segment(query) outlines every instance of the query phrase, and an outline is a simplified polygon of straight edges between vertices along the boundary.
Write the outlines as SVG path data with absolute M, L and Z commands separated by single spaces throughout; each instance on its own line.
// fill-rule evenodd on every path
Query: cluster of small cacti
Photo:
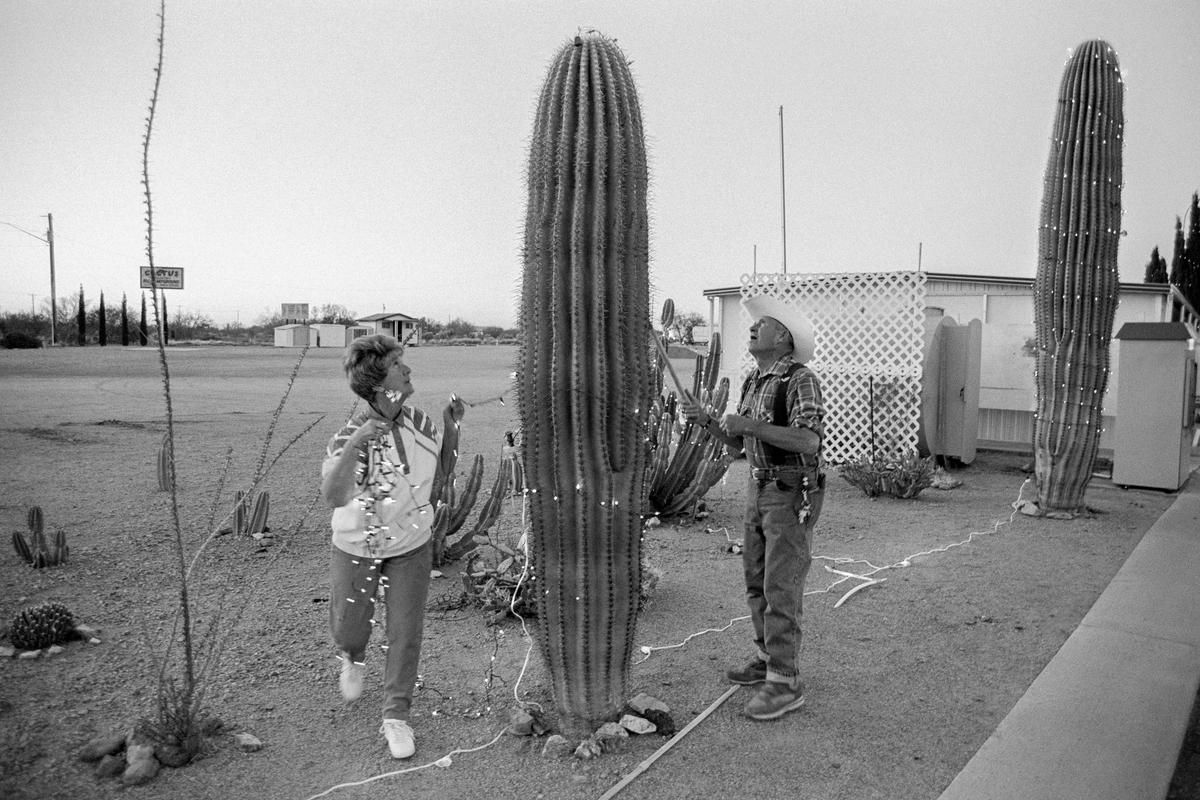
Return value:
M 68 641 L 76 636 L 76 622 L 72 614 L 63 604 L 55 602 L 46 602 L 23 610 L 14 618 L 9 628 L 9 638 L 14 647 L 23 650 L 31 650 L 40 649 Z
M 693 508 L 725 474 L 732 460 L 722 442 L 714 437 L 706 426 L 685 422 L 678 414 L 677 399 L 674 392 L 662 393 L 663 365 L 655 368 L 660 382 L 659 396 L 655 398 L 652 415 L 658 424 L 651 428 L 650 440 L 654 451 L 649 468 L 648 514 L 656 514 L 662 517 L 683 513 Z M 729 378 L 719 379 L 721 348 L 720 334 L 714 332 L 707 356 L 697 355 L 691 394 L 699 401 L 710 416 L 718 419 L 723 415 L 729 396 Z M 669 363 L 660 353 L 658 361 Z
M 14 548 L 23 559 L 35 568 L 41 568 L 66 563 L 69 555 L 69 547 L 66 542 L 66 533 L 61 530 L 57 530 L 49 542 L 45 536 L 43 514 L 40 506 L 32 506 L 27 513 L 27 525 L 30 531 L 30 537 L 28 541 L 22 531 L 14 531 L 12 537 Z
M 435 554 L 435 564 L 454 562 L 464 556 L 477 546 L 480 541 L 487 539 L 487 533 L 499 517 L 504 502 L 508 495 L 513 473 L 513 465 L 511 459 L 501 459 L 496 477 L 487 500 L 482 504 L 473 526 L 458 540 L 451 544 L 446 544 L 447 537 L 460 529 L 465 521 L 469 506 L 463 511 L 450 511 L 454 501 L 452 496 L 446 510 L 447 530 L 439 530 L 440 507 L 435 515 L 434 532 Z M 482 456 L 477 455 L 467 485 L 467 490 L 471 489 L 473 483 L 477 495 L 479 479 L 474 477 L 476 472 L 482 474 Z M 476 501 L 472 495 L 471 504 Z M 453 524 L 461 515 L 461 520 Z
M 484 460 L 482 455 L 476 454 L 461 490 L 458 486 L 455 473 L 451 471 L 439 494 L 434 500 L 435 506 L 432 536 L 434 555 L 434 564 L 439 565 L 445 560 L 446 540 L 458 532 L 464 525 L 476 501 L 482 482 Z
M 240 490 L 235 492 L 234 509 L 232 527 L 232 531 L 237 534 L 263 534 L 267 529 L 267 518 L 269 511 L 269 492 L 261 491 L 252 496 Z
M 1116 54 L 1107 42 L 1096 40 L 1081 44 L 1067 64 L 1062 79 L 1049 159 L 1045 172 L 1039 236 L 1039 257 L 1034 292 L 1036 410 L 1033 437 L 1039 511 L 1075 514 L 1084 506 L 1084 492 L 1091 477 L 1100 440 L 1103 400 L 1107 386 L 1111 337 L 1119 290 L 1117 255 L 1121 225 L 1123 83 Z

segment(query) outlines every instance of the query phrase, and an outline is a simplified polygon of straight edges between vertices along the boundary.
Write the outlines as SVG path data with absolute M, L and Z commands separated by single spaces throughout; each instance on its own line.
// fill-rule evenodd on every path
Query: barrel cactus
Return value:
M 616 717 L 624 701 L 641 584 L 641 536 L 648 456 L 646 438 L 653 391 L 648 265 L 647 169 L 640 108 L 624 54 L 611 39 L 592 33 L 565 44 L 555 56 L 541 91 L 530 147 L 517 384 L 523 441 L 522 455 L 529 502 L 531 567 L 539 586 L 537 641 L 551 679 L 554 701 L 567 728 Z
M 9 638 L 14 647 L 23 650 L 31 650 L 44 648 L 69 640 L 75 636 L 76 623 L 70 611 L 64 605 L 54 602 L 46 602 L 23 610 L 14 618 L 9 629 Z
M 1102 404 L 1108 381 L 1110 344 L 1119 288 L 1117 254 L 1121 223 L 1123 84 L 1115 51 L 1105 41 L 1095 40 L 1082 44 L 1070 58 L 1062 79 L 1050 153 L 1045 173 L 1039 235 L 1039 258 L 1034 288 L 1036 414 L 1033 439 L 1038 513 L 1069 517 L 1081 510 L 1099 446 Z

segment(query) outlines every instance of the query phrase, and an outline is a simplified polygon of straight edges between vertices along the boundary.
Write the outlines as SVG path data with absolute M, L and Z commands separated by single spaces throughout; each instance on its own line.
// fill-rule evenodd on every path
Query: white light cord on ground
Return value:
M 910 567 L 913 559 L 945 552 L 970 543 L 976 538 L 992 534 L 1014 519 L 1022 502 L 1023 490 L 1030 480 L 1026 478 L 1018 491 L 1018 497 L 1011 505 L 1013 510 L 1007 520 L 996 521 L 991 530 L 971 532 L 964 540 L 909 555 L 898 561 L 882 566 L 876 566 L 867 560 L 844 557 L 814 556 L 814 560 L 829 561 L 837 565 L 864 564 L 870 569 L 863 573 L 848 572 L 824 565 L 825 570 L 841 577 L 825 588 L 804 592 L 805 596 L 828 593 L 847 580 L 855 579 L 862 582 L 845 593 L 835 604 L 836 609 L 858 591 L 887 580 L 871 577 L 886 570 Z M 609 789 L 599 800 L 610 800 L 734 694 L 740 687 L 734 685 L 618 783 Z M 523 635 L 528 643 L 521 671 L 514 683 L 513 696 L 519 706 L 541 708 L 538 704 L 520 700 L 519 685 L 528 667 L 532 651 L 532 641 L 524 617 L 516 611 L 516 602 L 521 586 L 529 573 L 529 554 L 526 512 L 528 504 L 522 501 L 521 544 L 525 557 L 522 573 L 510 599 L 509 609 L 521 622 Z M 504 736 L 507 727 L 487 743 L 471 748 L 456 748 L 437 760 L 420 765 L 380 774 L 358 781 L 339 784 L 306 799 L 316 800 L 340 789 L 364 785 L 381 779 L 418 771 L 434 766 L 450 767 L 454 755 L 478 752 L 494 745 Z M 709 633 L 725 632 L 737 622 L 749 619 L 749 614 L 731 619 L 726 625 L 694 632 L 676 644 L 659 646 L 639 646 L 644 657 L 630 666 L 644 663 L 656 651 L 682 648 L 694 638 Z M 732 541 L 726 528 L 726 539 Z
M 996 533 L 1003 525 L 1010 524 L 1017 514 L 1023 499 L 1023 491 L 1032 479 L 1026 478 L 1019 489 L 1017 499 L 1011 504 L 1012 512 L 1008 519 L 995 522 L 991 530 L 971 532 L 964 540 L 912 554 L 896 562 L 882 566 L 876 566 L 867 560 L 844 557 L 814 556 L 813 560 L 828 561 L 838 565 L 855 564 L 864 564 L 869 568 L 867 572 L 859 573 L 836 569 L 824 564 L 826 571 L 842 576 L 825 588 L 806 591 L 804 596 L 829 593 L 836 587 L 851 579 L 862 582 L 848 590 L 833 606 L 837 609 L 858 591 L 885 581 L 887 579 L 871 577 L 886 570 L 911 566 L 912 559 L 944 552 L 970 543 L 976 538 Z M 643 658 L 633 664 L 643 663 L 656 651 L 682 648 L 694 638 L 709 633 L 725 632 L 735 623 L 749 619 L 749 614 L 732 619 L 726 624 L 718 628 L 709 628 L 692 634 L 676 644 L 657 646 L 641 646 L 637 649 L 643 654 Z M 734 542 L 727 529 L 722 529 L 728 542 Z
M 378 780 L 403 774 L 419 771 L 433 766 L 448 767 L 452 765 L 452 756 L 482 750 L 495 744 L 504 735 L 505 731 L 501 731 L 491 741 L 473 748 L 457 748 L 437 760 L 420 765 L 380 774 L 358 781 L 348 782 L 336 785 L 306 799 L 313 800 L 327 795 L 339 789 L 365 785 Z

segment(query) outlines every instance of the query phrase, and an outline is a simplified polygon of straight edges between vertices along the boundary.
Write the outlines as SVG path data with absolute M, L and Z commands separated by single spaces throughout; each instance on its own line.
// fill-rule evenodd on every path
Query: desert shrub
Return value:
M 4 334 L 0 341 L 0 345 L 7 349 L 33 349 L 43 347 L 42 341 L 38 337 L 23 331 L 11 331 Z
M 922 490 L 932 485 L 935 467 L 933 457 L 922 458 L 914 451 L 910 451 L 897 460 L 873 459 L 863 456 L 856 461 L 849 462 L 839 467 L 839 474 L 847 481 L 861 490 L 869 497 L 877 497 L 884 494 L 903 499 L 915 498 Z

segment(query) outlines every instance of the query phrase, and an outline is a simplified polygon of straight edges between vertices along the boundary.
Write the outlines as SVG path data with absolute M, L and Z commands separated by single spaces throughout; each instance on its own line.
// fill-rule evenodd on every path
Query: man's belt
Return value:
M 817 470 L 817 466 L 780 466 L 760 468 L 761 467 L 751 467 L 751 478 L 757 481 L 771 481 L 776 480 L 782 477 L 789 477 L 801 475 L 807 471 Z

